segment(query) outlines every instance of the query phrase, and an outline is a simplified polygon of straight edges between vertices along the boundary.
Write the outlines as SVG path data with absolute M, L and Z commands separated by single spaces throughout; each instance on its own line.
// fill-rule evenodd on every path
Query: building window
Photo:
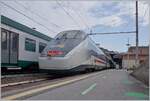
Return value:
M 39 44 L 39 53 L 41 53 L 46 46 L 46 44 L 41 42 Z
M 25 50 L 33 52 L 37 51 L 36 50 L 36 41 L 32 39 L 26 38 L 25 41 Z

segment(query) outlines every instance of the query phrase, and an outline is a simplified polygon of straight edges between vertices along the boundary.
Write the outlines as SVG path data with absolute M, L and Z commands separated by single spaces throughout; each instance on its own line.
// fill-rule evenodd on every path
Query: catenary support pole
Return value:
M 138 35 L 138 1 L 136 1 L 136 55 L 135 60 L 136 68 L 138 65 L 138 46 L 139 42 Z

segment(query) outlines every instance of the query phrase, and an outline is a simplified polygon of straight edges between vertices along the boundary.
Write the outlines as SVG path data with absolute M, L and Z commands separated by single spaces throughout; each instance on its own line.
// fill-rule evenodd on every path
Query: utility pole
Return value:
M 138 36 L 138 1 L 136 1 L 136 55 L 135 60 L 136 58 L 135 62 L 137 68 L 138 65 L 138 45 L 139 41 Z
M 126 44 L 128 48 L 127 57 L 128 62 L 128 66 L 127 69 L 130 69 L 129 62 L 130 58 L 129 47 L 130 47 L 129 38 L 128 39 L 128 43 Z

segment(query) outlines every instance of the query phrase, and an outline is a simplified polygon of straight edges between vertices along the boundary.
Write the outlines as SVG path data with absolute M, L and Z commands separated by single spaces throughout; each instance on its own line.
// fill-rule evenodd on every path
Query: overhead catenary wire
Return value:
M 32 18 L 23 13 L 9 5 L 1 1 L 0 2 L 9 8 L 13 10 L 27 18 L 39 25 L 43 27 L 49 31 L 55 33 L 57 33 L 51 29 L 50 29 L 46 26 L 38 22 Z
M 89 35 L 103 35 L 116 34 L 124 34 L 131 33 L 135 34 L 137 32 L 135 31 L 129 31 L 127 32 L 110 32 L 98 33 L 91 33 L 93 32 L 89 33 L 87 34 Z
M 78 27 L 80 28 L 79 24 L 77 23 L 75 19 L 71 16 L 69 12 L 67 12 L 67 10 L 56 0 L 56 2 L 62 9 L 72 20 L 77 26 Z
M 77 12 L 74 8 L 70 6 L 70 7 L 78 16 L 81 20 L 82 22 L 85 26 L 86 27 L 90 30 L 90 27 L 89 26 L 84 20 L 80 14 L 80 13 Z M 69 2 L 69 1 L 68 0 L 68 2 Z
M 28 9 L 27 7 L 20 3 L 15 0 L 13 1 L 25 9 L 34 14 L 43 20 L 50 23 L 52 25 L 56 26 L 58 28 L 62 28 L 62 27 L 52 22 L 51 22 L 47 19 L 43 17 L 37 13 L 33 11 Z

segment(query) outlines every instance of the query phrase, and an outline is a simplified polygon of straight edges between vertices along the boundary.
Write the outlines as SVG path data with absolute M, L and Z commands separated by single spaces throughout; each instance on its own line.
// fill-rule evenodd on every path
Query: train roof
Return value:
M 1 23 L 12 27 L 24 32 L 25 32 L 34 36 L 38 37 L 47 41 L 50 41 L 52 38 L 44 34 L 32 29 L 33 28 L 30 28 L 25 25 L 19 23 L 5 16 L 1 15 Z
M 86 33 L 84 31 L 80 30 L 64 30 L 66 31 L 61 31 L 64 32 L 79 32 Z M 61 32 L 60 32 L 60 33 L 61 33 Z

